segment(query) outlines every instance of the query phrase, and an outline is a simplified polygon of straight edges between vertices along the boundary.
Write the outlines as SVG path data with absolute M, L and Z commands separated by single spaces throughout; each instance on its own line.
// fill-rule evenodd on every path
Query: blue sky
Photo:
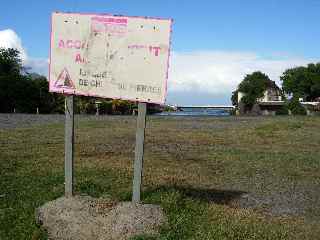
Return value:
M 261 70 L 267 73 L 271 78 L 279 83 L 279 77 L 286 68 L 317 61 L 320 57 L 320 49 L 319 45 L 320 35 L 319 20 L 320 0 L 277 0 L 260 1 L 246 0 L 239 1 L 232 0 L 216 1 L 212 0 L 184 1 L 180 0 L 126 1 L 79 0 L 61 1 L 31 1 L 4 0 L 1 4 L 0 29 L 0 45 L 20 44 L 24 51 L 30 65 L 34 65 L 35 70 L 44 73 L 46 69 L 46 61 L 49 51 L 50 14 L 54 11 L 86 12 L 119 14 L 133 16 L 148 16 L 169 17 L 174 19 L 172 42 L 172 53 L 170 72 L 168 98 L 168 103 L 187 104 L 229 104 L 230 95 L 232 91 L 246 74 L 256 70 Z M 14 40 L 9 36 L 1 32 L 7 29 L 12 30 L 16 35 Z

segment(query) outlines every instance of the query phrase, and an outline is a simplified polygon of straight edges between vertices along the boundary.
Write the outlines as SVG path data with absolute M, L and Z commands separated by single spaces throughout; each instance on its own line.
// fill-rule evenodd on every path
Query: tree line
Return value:
M 320 101 L 320 63 L 311 63 L 306 66 L 295 67 L 284 71 L 280 78 L 283 87 L 279 89 L 283 100 L 285 101 L 285 105 L 280 109 L 279 114 L 285 113 L 289 110 L 294 114 L 305 114 L 306 112 L 305 108 L 301 105 L 300 100 L 303 99 L 304 101 L 313 102 Z M 274 83 L 267 75 L 259 71 L 257 71 L 250 74 L 246 75 L 237 88 L 232 94 L 231 99 L 233 105 L 239 107 L 238 98 L 238 94 L 240 91 L 243 95 L 240 102 L 249 113 L 257 102 L 259 98 L 263 97 L 265 92 L 270 85 L 270 83 Z
M 0 48 L 0 112 L 5 113 L 10 113 L 14 112 L 19 113 L 64 113 L 64 95 L 48 92 L 49 84 L 46 77 L 32 72 L 32 70 L 23 66 L 19 51 L 12 48 Z M 91 114 L 96 113 L 97 106 L 95 102 L 99 101 L 99 114 L 130 114 L 137 110 L 137 103 L 124 100 L 100 99 L 91 97 L 77 96 L 75 98 L 75 112 L 82 114 Z M 159 107 L 154 104 L 148 104 L 148 112 L 150 113 L 159 112 Z

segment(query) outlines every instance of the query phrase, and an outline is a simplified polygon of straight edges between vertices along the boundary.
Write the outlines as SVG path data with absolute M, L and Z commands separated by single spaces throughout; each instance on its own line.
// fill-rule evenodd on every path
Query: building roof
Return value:
M 281 90 L 280 87 L 278 87 L 275 81 L 270 80 L 270 81 L 267 82 L 267 87 L 270 88 L 274 88 L 278 90 Z

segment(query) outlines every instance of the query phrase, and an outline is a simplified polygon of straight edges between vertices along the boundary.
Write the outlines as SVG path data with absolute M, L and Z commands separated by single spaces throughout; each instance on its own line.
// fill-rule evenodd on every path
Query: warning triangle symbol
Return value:
M 73 81 L 72 81 L 68 72 L 66 68 L 65 67 L 59 75 L 58 78 L 55 83 L 54 86 L 57 88 L 65 88 L 74 89 L 75 87 Z

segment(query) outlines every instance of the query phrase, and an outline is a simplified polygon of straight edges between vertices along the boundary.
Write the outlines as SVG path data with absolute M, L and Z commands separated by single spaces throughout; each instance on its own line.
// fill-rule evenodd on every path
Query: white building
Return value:
M 269 81 L 268 86 L 264 93 L 264 96 L 258 99 L 257 102 L 269 102 L 282 101 L 282 97 L 281 90 L 276 84 L 274 81 Z M 245 94 L 241 92 L 238 92 L 238 102 L 239 104 L 242 98 Z
M 282 94 L 281 89 L 277 86 L 275 82 L 270 80 L 268 83 L 267 89 L 266 89 L 262 98 L 257 99 L 257 102 L 259 114 L 266 115 L 275 115 L 277 110 L 281 108 L 285 103 L 282 99 Z M 245 94 L 241 92 L 238 92 L 238 106 L 241 106 L 240 102 L 242 98 Z M 244 111 L 239 111 L 242 112 Z

